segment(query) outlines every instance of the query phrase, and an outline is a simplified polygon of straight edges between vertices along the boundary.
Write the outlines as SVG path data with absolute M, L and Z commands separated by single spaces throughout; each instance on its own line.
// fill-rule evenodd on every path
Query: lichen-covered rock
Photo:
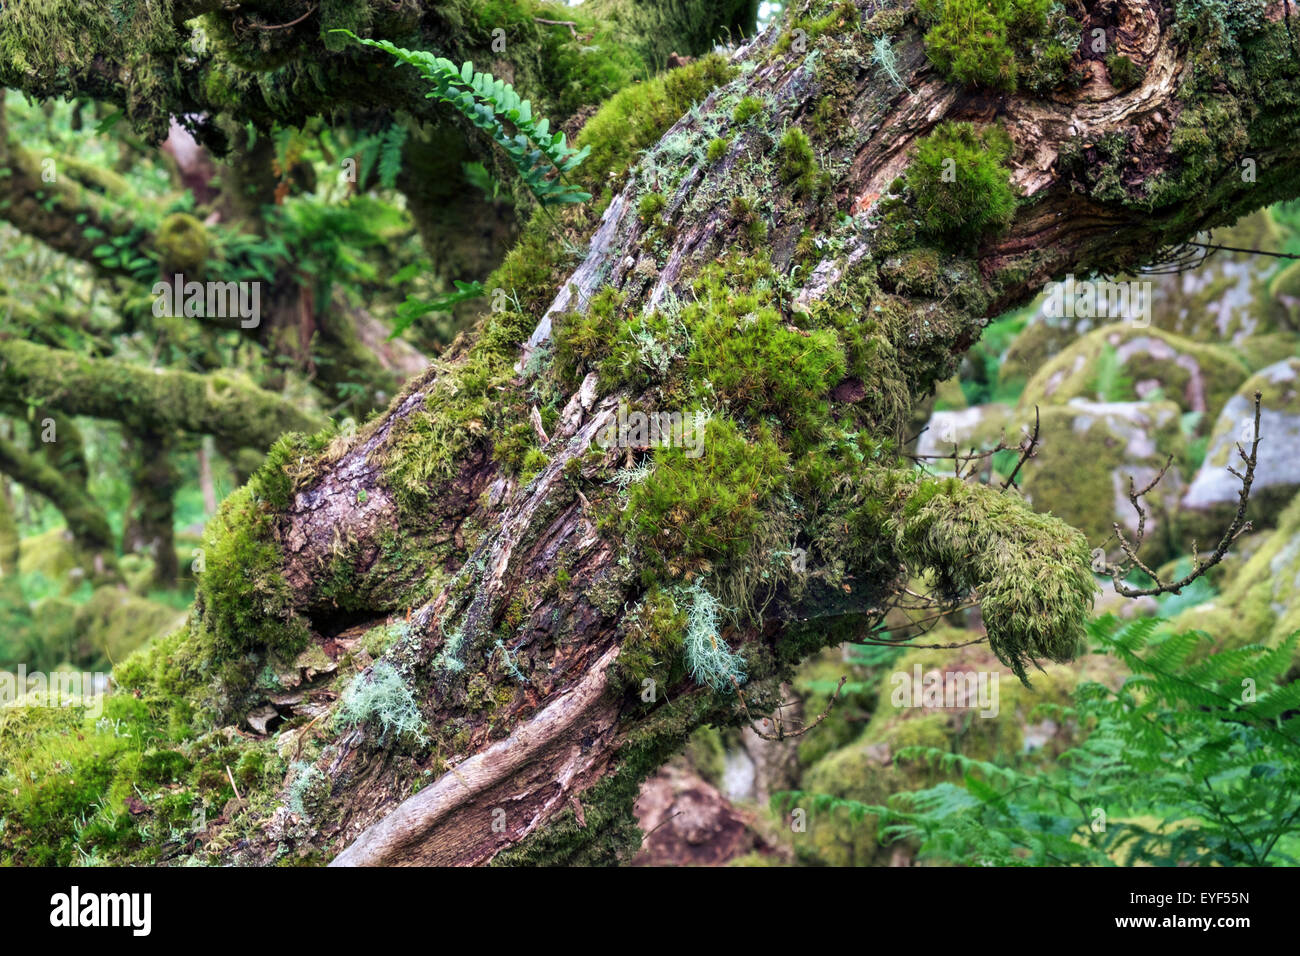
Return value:
M 915 454 L 920 456 L 951 455 L 956 444 L 964 454 L 971 448 L 995 445 L 1012 423 L 1013 410 L 1010 406 L 999 403 L 989 403 L 983 405 L 935 411 L 931 416 L 925 430 L 918 438 Z M 1008 436 L 1009 443 L 1014 446 L 1020 439 Z M 937 470 L 943 470 L 941 466 L 936 465 Z
M 1171 400 L 1184 412 L 1199 412 L 1213 418 L 1250 373 L 1245 363 L 1225 347 L 1196 342 L 1156 328 L 1139 328 L 1130 324 L 1113 324 L 1092 331 L 1057 355 L 1035 373 L 1021 397 L 1020 407 L 1032 409 L 1034 405 L 1062 405 L 1076 398 L 1115 402 L 1149 401 L 1159 399 Z
M 1241 481 L 1227 470 L 1230 465 L 1241 471 L 1242 463 L 1236 449 L 1239 444 L 1247 450 L 1253 438 L 1254 393 L 1261 392 L 1260 444 L 1248 515 L 1257 527 L 1271 525 L 1300 488 L 1300 358 L 1290 358 L 1266 367 L 1246 381 L 1226 404 L 1214 425 L 1205 459 L 1182 497 L 1180 524 L 1205 547 L 1225 528 L 1237 509 Z
M 1286 307 L 1270 290 L 1270 279 L 1277 261 L 1266 256 L 1220 251 L 1210 256 L 1196 268 L 1155 277 L 1155 304 L 1152 321 L 1156 327 L 1198 342 L 1238 344 L 1248 338 L 1290 327 Z M 1215 231 L 1212 241 L 1217 244 L 1267 252 L 1280 251 L 1282 234 L 1265 209 L 1240 219 L 1231 229 Z
M 1041 408 L 1040 449 L 1021 471 L 1021 489 L 1036 511 L 1052 513 L 1085 533 L 1091 548 L 1103 548 L 1113 555 L 1118 549 L 1112 527 L 1115 522 L 1135 533 L 1139 517 L 1128 500 L 1130 475 L 1139 489 L 1153 479 L 1171 453 L 1176 460 L 1157 487 L 1144 499 L 1147 515 L 1145 540 L 1140 553 L 1144 560 L 1158 563 L 1178 550 L 1172 519 L 1183 483 L 1177 460 L 1182 456 L 1185 443 L 1181 430 L 1179 408 L 1171 402 L 1095 402 L 1078 398 L 1065 405 Z
M 1277 527 L 1227 582 L 1222 593 L 1209 601 L 1183 611 L 1172 619 L 1168 627 L 1174 633 L 1190 629 L 1204 630 L 1214 641 L 1213 650 L 1220 650 L 1252 643 L 1276 644 L 1300 627 L 1300 500 L 1299 496 L 1278 516 Z
M 1047 362 L 1083 335 L 1092 330 L 1093 322 L 1087 319 L 1061 320 L 1047 315 L 1044 308 L 1045 298 L 1040 298 L 1038 309 L 1009 347 L 999 367 L 999 384 L 1006 387 L 1016 384 L 1026 385 Z

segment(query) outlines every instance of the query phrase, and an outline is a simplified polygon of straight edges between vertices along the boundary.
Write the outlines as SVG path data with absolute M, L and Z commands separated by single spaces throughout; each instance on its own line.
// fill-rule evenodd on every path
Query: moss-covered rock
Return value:
M 179 626 L 186 616 L 185 612 L 117 587 L 100 587 L 82 604 L 66 598 L 52 598 L 37 605 L 33 614 L 37 636 L 34 663 L 67 664 L 81 668 L 104 669 L 125 658 L 137 648 Z
M 1064 404 L 1079 397 L 1097 401 L 1118 402 L 1164 399 L 1175 403 L 1183 412 L 1199 412 L 1213 418 L 1250 373 L 1244 362 L 1224 347 L 1199 343 L 1156 328 L 1140 328 L 1127 324 L 1111 324 L 1088 333 L 1042 366 L 1028 383 L 1021 398 L 1021 408 Z
M 1170 453 L 1181 458 L 1184 446 L 1178 407 L 1170 402 L 1131 403 L 1100 403 L 1077 399 L 1067 405 L 1041 408 L 1041 445 L 1034 459 L 1023 468 L 1021 488 L 1036 510 L 1053 514 L 1085 532 L 1090 547 L 1117 551 L 1112 525 L 1116 521 L 1133 533 L 1139 518 L 1128 500 L 1130 475 L 1140 488 L 1154 477 Z M 1144 560 L 1160 562 L 1176 550 L 1172 517 L 1183 482 L 1177 463 L 1145 500 L 1148 512 L 1145 543 L 1141 551 Z
M 998 368 L 999 385 L 1008 386 L 1014 383 L 1028 383 L 1051 359 L 1092 328 L 1091 319 L 1061 320 L 1047 315 L 1040 305 L 1022 331 L 1011 344 Z
M 964 454 L 972 447 L 991 447 L 1008 434 L 1016 417 L 1012 408 L 999 402 L 946 410 L 936 410 L 931 416 L 925 430 L 918 439 L 915 452 L 919 456 L 952 455 L 956 444 Z M 931 463 L 936 471 L 945 471 L 942 461 Z M 1010 440 L 1013 447 L 1017 440 Z
M 60 527 L 22 539 L 20 546 L 19 568 L 24 575 L 39 574 L 49 586 L 64 594 L 70 593 L 89 578 L 92 570 L 89 558 L 77 548 L 70 532 L 65 528 Z
M 816 795 L 860 804 L 883 805 L 895 794 L 932 785 L 952 775 L 919 751 L 957 754 L 1005 764 L 1059 754 L 1073 740 L 1069 729 L 1059 719 L 1057 708 L 1066 706 L 1084 668 L 1080 665 L 1049 664 L 1026 689 L 986 646 L 973 645 L 957 649 L 915 648 L 904 655 L 880 677 L 879 697 L 871 720 L 857 739 L 819 759 L 802 778 L 804 804 L 811 805 Z M 807 833 L 794 832 L 791 837 L 796 855 L 802 862 L 825 865 L 885 865 L 897 854 L 906 860 L 916 848 L 908 845 L 880 844 L 876 816 L 844 804 L 809 814 Z M 954 628 L 939 628 L 926 635 L 925 644 L 970 641 L 976 635 Z M 932 698 L 925 689 L 932 686 L 939 690 Z
M 1205 458 L 1181 500 L 1180 523 L 1206 547 L 1227 526 L 1236 510 L 1241 481 L 1227 470 L 1230 465 L 1241 471 L 1242 464 L 1236 449 L 1239 444 L 1246 449 L 1253 439 L 1253 396 L 1257 390 L 1261 395 L 1261 435 L 1248 515 L 1257 527 L 1274 524 L 1279 513 L 1300 489 L 1300 459 L 1295 452 L 1300 445 L 1300 358 L 1289 358 L 1267 367 L 1246 380 L 1226 404 L 1215 422 Z
M 1275 268 L 1275 260 L 1265 256 L 1232 252 L 1217 252 L 1195 268 L 1157 277 L 1152 322 L 1158 328 L 1201 343 L 1238 344 L 1247 338 L 1287 328 L 1286 308 L 1269 289 L 1269 279 Z M 1240 219 L 1231 229 L 1214 231 L 1213 243 L 1274 253 L 1281 250 L 1281 234 L 1265 209 Z

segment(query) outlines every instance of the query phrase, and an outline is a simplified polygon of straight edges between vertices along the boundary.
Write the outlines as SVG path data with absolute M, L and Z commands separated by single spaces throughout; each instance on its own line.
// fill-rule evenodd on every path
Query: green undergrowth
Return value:
M 227 814 L 238 817 L 235 829 L 250 826 L 253 813 L 270 809 L 285 766 L 269 741 L 255 742 L 232 731 L 216 729 L 199 716 L 193 695 L 205 678 L 201 664 L 186 654 L 184 629 L 127 658 L 115 671 L 116 692 L 101 699 L 99 707 L 10 705 L 0 712 L 0 863 L 23 865 L 159 864 L 203 855 L 208 824 Z M 236 787 L 251 804 L 232 804 Z

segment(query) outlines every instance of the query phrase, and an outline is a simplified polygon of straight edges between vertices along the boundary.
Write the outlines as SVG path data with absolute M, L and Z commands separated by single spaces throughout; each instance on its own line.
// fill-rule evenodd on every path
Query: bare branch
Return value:
M 1238 442 L 1235 447 L 1244 465 L 1243 473 L 1230 466 L 1227 470 L 1241 481 L 1238 506 L 1232 520 L 1209 557 L 1202 559 L 1196 542 L 1192 542 L 1192 570 L 1177 581 L 1165 582 L 1139 558 L 1138 552 L 1144 539 L 1146 524 L 1146 512 L 1141 503 L 1142 497 L 1152 491 L 1165 475 L 1172 461 L 1172 455 L 1157 474 L 1141 490 L 1137 490 L 1131 475 L 1129 481 L 1129 499 L 1138 514 L 1138 525 L 1134 540 L 1130 541 L 1116 523 L 1112 525 L 1125 559 L 1117 563 L 1105 563 L 1098 570 L 1110 575 L 1117 593 L 1126 597 L 1151 596 L 1168 593 L 1177 594 L 1222 561 L 1232 543 L 1242 534 L 1252 529 L 1252 523 L 1245 518 L 1257 462 L 1257 454 L 1261 436 L 1261 391 L 1254 394 L 1254 434 L 1249 453 Z M 1134 588 L 1122 580 L 1135 568 L 1145 572 L 1155 583 L 1152 587 Z

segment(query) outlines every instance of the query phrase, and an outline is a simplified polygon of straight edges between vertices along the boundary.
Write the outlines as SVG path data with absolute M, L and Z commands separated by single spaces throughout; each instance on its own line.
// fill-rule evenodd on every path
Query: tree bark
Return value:
M 1097 26 L 1146 71 L 1136 87 L 1117 91 L 1096 58 L 1075 53 L 1079 85 L 1038 95 L 962 87 L 930 65 L 913 11 L 865 1 L 806 11 L 735 52 L 731 78 L 678 120 L 634 168 L 587 169 L 618 183 L 603 211 L 571 210 L 562 223 L 586 248 L 575 268 L 542 218 L 532 223 L 520 249 L 551 248 L 547 282 L 522 283 L 520 262 L 509 257 L 496 278 L 520 303 L 486 318 L 475 342 L 417 381 L 353 440 L 293 469 L 292 495 L 271 513 L 269 533 L 291 596 L 289 614 L 322 648 L 350 644 L 366 625 L 396 619 L 404 633 L 382 658 L 411 688 L 432 742 L 395 744 L 372 725 L 342 731 L 311 754 L 330 795 L 305 832 L 283 807 L 259 840 L 228 853 L 233 862 L 266 862 L 285 839 L 343 864 L 610 862 L 637 845 L 630 809 L 637 787 L 701 722 L 745 723 L 775 704 L 778 683 L 805 654 L 873 626 L 908 575 L 931 568 L 947 592 L 980 597 L 992 647 L 1009 660 L 1069 656 L 1094 590 L 1082 536 L 993 489 L 925 481 L 889 450 L 904 440 L 911 407 L 945 378 L 990 319 L 1066 272 L 1130 270 L 1198 232 L 1300 191 L 1299 81 L 1283 4 L 1269 4 L 1249 30 L 1211 43 L 1154 0 L 1072 7 L 1085 33 Z M 937 237 L 918 226 L 921 178 L 909 167 L 918 145 L 947 120 L 1001 125 L 1011 139 L 1009 180 L 1020 196 L 1009 222 L 966 243 Z M 745 654 L 745 685 L 697 683 L 682 667 L 660 671 L 632 659 L 646 652 L 644 623 L 669 591 L 681 602 L 703 581 L 738 612 L 708 636 Z M 716 402 L 701 464 L 643 447 L 595 447 L 624 406 L 672 409 L 709 380 Z M 693 338 L 663 376 L 613 362 L 623 329 L 665 314 L 691 317 Z M 523 474 L 505 449 L 547 390 L 561 391 L 554 421 L 533 423 L 541 464 Z M 834 348 L 847 357 L 824 367 L 820 393 L 783 392 L 784 375 Z M 200 579 L 196 632 L 222 639 L 221 594 Z M 806 547 L 817 572 L 804 581 L 770 571 L 795 541 Z M 736 493 L 723 520 L 686 513 L 713 486 Z M 737 356 L 754 323 L 787 344 L 779 354 Z M 383 586 L 414 560 L 424 573 L 397 590 Z M 626 496 L 614 478 L 622 464 L 647 465 L 653 477 L 625 476 Z M 345 607 L 326 583 L 345 571 L 353 584 Z M 1214 118 L 1215 97 L 1239 110 L 1239 123 Z M 657 489 L 680 494 L 639 521 Z M 878 60 L 879 37 L 890 37 L 893 78 Z M 767 460 L 775 469 L 742 486 L 740 473 Z M 661 675 L 653 699 L 641 699 L 643 673 Z M 1254 156 L 1261 175 L 1246 183 L 1240 160 Z M 746 96 L 759 104 L 757 119 L 736 112 Z M 722 458 L 730 434 L 742 435 L 735 458 Z M 812 140 L 810 165 L 792 128 Z M 805 454 L 825 463 L 832 477 L 821 479 Z M 1207 77 L 1207 52 L 1226 72 Z
M 130 441 L 133 464 L 130 475 L 131 493 L 123 529 L 122 549 L 124 553 L 143 552 L 153 557 L 153 585 L 163 589 L 176 587 L 179 574 L 179 562 L 176 554 L 174 530 L 175 514 L 175 495 L 180 486 L 182 477 L 180 471 L 171 458 L 173 441 L 169 435 L 146 433 L 132 437 Z

